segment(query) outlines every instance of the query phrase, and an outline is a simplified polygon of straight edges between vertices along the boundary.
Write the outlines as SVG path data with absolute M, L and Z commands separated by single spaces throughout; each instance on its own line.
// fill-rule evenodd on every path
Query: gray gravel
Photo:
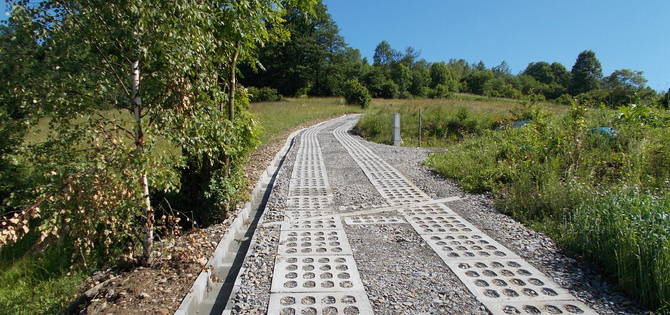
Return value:
M 416 233 L 408 223 L 395 224 L 344 225 L 364 285 L 375 312 L 381 314 L 487 314 L 486 310 L 472 295 L 442 261 Z M 421 164 L 432 150 L 425 149 L 393 147 L 362 141 L 433 198 L 461 196 L 467 199 L 450 204 L 451 208 L 501 243 L 514 251 L 569 290 L 581 300 L 603 314 L 638 314 L 643 312 L 636 304 L 619 293 L 592 268 L 580 260 L 569 257 L 546 235 L 533 231 L 496 210 L 489 195 L 464 194 L 453 181 L 442 179 Z M 357 210 L 387 205 L 355 162 L 332 135 L 333 126 L 322 131 L 319 138 L 334 198 L 334 208 L 340 211 Z M 269 300 L 271 282 L 279 235 L 279 226 L 259 225 L 251 251 L 244 263 L 240 290 L 233 298 L 235 302 L 233 314 L 264 314 Z M 263 216 L 263 223 L 283 220 L 281 212 L 285 210 L 289 179 L 300 139 L 296 137 L 296 141 L 280 171 Z M 396 216 L 397 212 L 374 214 Z

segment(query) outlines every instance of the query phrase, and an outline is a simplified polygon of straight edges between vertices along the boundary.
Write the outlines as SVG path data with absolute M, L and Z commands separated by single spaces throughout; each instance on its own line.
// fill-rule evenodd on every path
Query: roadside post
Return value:
M 393 129 L 392 137 L 394 147 L 395 146 L 400 146 L 401 142 L 400 129 L 400 114 L 398 113 L 394 113 L 393 116 L 393 126 L 392 131 Z

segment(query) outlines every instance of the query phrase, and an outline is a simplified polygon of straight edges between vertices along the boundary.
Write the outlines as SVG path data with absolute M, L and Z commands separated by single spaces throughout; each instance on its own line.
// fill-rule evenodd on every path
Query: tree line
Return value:
M 339 29 L 324 5 L 318 2 L 315 15 L 307 16 L 297 8 L 290 8 L 286 20 L 292 35 L 288 42 L 271 44 L 259 49 L 259 66 L 242 68 L 242 82 L 248 86 L 274 88 L 282 95 L 291 96 L 307 95 L 316 96 L 343 96 L 362 85 L 371 97 L 392 98 L 426 97 L 439 98 L 449 97 L 452 93 L 461 92 L 493 97 L 520 98 L 530 95 L 567 104 L 575 100 L 594 106 L 604 105 L 612 107 L 633 103 L 652 104 L 668 107 L 669 93 L 659 93 L 647 86 L 642 72 L 628 69 L 619 69 L 604 77 L 601 64 L 592 50 L 581 51 L 570 71 L 559 62 L 532 61 L 520 74 L 513 74 L 505 60 L 496 66 L 488 67 L 482 62 L 470 63 L 462 59 L 452 59 L 445 62 L 430 62 L 420 57 L 419 51 L 411 46 L 397 51 L 386 41 L 381 41 L 375 48 L 372 63 L 362 56 L 359 50 L 349 47 L 339 33 Z

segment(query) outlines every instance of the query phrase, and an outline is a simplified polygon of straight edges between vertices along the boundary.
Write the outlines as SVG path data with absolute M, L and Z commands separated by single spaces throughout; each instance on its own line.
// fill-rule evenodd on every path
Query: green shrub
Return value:
M 403 99 L 412 99 L 413 97 L 413 96 L 410 92 L 406 91 L 402 91 L 398 96 L 398 98 Z
M 567 105 L 571 105 L 575 103 L 574 99 L 571 95 L 567 94 L 562 94 L 561 96 L 556 99 L 556 102 L 560 104 Z
M 381 88 L 381 92 L 380 95 L 382 98 L 389 99 L 397 98 L 399 94 L 399 88 L 397 84 L 392 81 L 389 80 L 384 83 Z
M 576 98 L 580 104 L 592 107 L 598 107 L 602 104 L 606 104 L 606 101 L 609 95 L 609 91 L 602 89 L 596 89 L 588 92 L 582 93 L 576 96 Z
M 250 102 L 267 102 L 280 101 L 282 98 L 276 89 L 265 87 L 258 88 L 256 87 L 247 87 L 247 94 L 248 92 Z
M 359 105 L 363 108 L 367 108 L 371 100 L 370 94 L 366 88 L 356 80 L 350 80 L 345 83 L 343 88 L 344 96 L 345 100 L 347 104 Z
M 506 82 L 503 79 L 497 78 L 486 81 L 484 84 L 483 90 L 483 94 L 490 97 L 511 98 L 518 99 L 522 97 L 522 93 L 511 84 Z
M 431 90 L 431 94 L 428 95 L 432 98 L 449 98 L 453 96 L 453 94 L 450 90 L 449 86 L 443 84 L 439 84 L 435 87 L 436 88 Z
M 232 121 L 212 115 L 211 119 L 217 119 L 221 122 L 214 128 L 194 128 L 186 135 L 195 141 L 208 141 L 212 143 L 216 143 L 221 150 L 214 155 L 204 155 L 190 147 L 183 147 L 181 151 L 185 160 L 185 166 L 180 173 L 180 190 L 164 194 L 156 192 L 155 200 L 165 200 L 169 202 L 168 208 L 178 209 L 202 226 L 222 222 L 238 204 L 247 198 L 246 189 L 246 180 L 244 169 L 249 155 L 258 143 L 258 127 L 253 123 L 252 114 L 248 111 L 249 102 L 246 93 L 239 93 L 236 99 L 236 119 Z M 205 121 L 192 121 L 192 125 L 205 125 Z

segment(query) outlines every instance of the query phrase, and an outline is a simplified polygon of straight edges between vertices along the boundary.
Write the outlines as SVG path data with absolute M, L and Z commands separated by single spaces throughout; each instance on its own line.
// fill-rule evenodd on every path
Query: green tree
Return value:
M 405 48 L 405 50 L 400 59 L 399 62 L 410 68 L 414 67 L 415 63 L 419 57 L 421 53 L 412 47 L 410 46 Z
M 376 46 L 373 58 L 373 64 L 376 65 L 387 66 L 398 61 L 402 54 L 396 50 L 392 48 L 388 41 L 383 40 Z
M 347 46 L 339 32 L 339 28 L 327 11 L 327 7 L 319 0 L 312 9 L 307 10 L 298 2 L 286 2 L 285 28 L 291 34 L 289 39 L 271 42 L 260 49 L 258 53 L 261 67 L 257 67 L 256 63 L 250 63 L 242 69 L 243 76 L 242 83 L 247 86 L 270 87 L 277 89 L 283 95 L 295 95 L 304 92 L 314 95 L 334 95 L 341 83 L 331 79 L 335 77 L 345 77 L 344 69 L 352 65 L 343 66 L 340 62 L 350 62 L 352 57 L 356 56 Z M 352 63 L 362 63 L 360 58 Z
M 244 110 L 248 103 L 245 96 L 234 102 L 232 97 L 237 94 L 234 75 L 237 59 L 254 59 L 249 49 L 287 35 L 281 26 L 282 2 L 260 0 L 242 4 L 232 1 L 205 2 L 180 0 L 176 2 L 145 0 L 130 1 L 121 5 L 89 0 L 41 1 L 33 11 L 28 5 L 14 11 L 30 11 L 34 14 L 23 22 L 37 27 L 35 42 L 44 50 L 40 60 L 45 71 L 27 75 L 40 78 L 39 84 L 22 90 L 12 85 L 17 102 L 38 104 L 51 120 L 47 141 L 31 145 L 24 155 L 36 175 L 32 198 L 15 201 L 24 207 L 21 221 L 39 217 L 40 241 L 67 240 L 84 261 L 115 259 L 120 252 L 131 253 L 136 240 L 142 243 L 144 260 L 149 261 L 153 241 L 154 207 L 151 197 L 160 192 L 178 191 L 180 184 L 180 169 L 207 164 L 211 173 L 209 187 L 240 187 L 242 162 L 255 143 L 255 132 L 250 115 Z M 216 191 L 223 198 L 239 195 L 239 191 Z M 164 147 L 182 149 L 179 155 Z M 115 111 L 101 112 L 104 107 Z
M 450 59 L 448 63 L 448 66 L 453 70 L 455 75 L 458 80 L 462 79 L 466 75 L 472 71 L 472 67 L 471 66 L 468 62 L 463 59 Z
M 326 94 L 324 90 L 323 95 L 342 95 L 342 85 L 348 80 L 352 78 L 360 78 L 365 71 L 367 64 L 358 49 L 347 47 L 344 50 L 333 55 L 332 61 L 329 65 L 326 78 L 327 88 L 332 94 Z
M 458 91 L 458 83 L 456 78 L 454 74 L 450 68 L 443 62 L 438 62 L 432 64 L 430 68 L 431 86 L 433 88 L 437 87 L 437 85 L 446 85 L 452 93 Z
M 483 94 L 487 96 L 493 97 L 516 98 L 520 98 L 522 93 L 512 85 L 501 78 L 493 78 L 485 82 L 483 88 Z
M 426 96 L 426 90 L 430 82 L 430 75 L 429 70 L 424 68 L 416 67 L 412 72 L 412 82 L 410 86 L 409 91 L 412 95 L 421 96 Z
M 10 196 L 23 193 L 29 181 L 26 167 L 16 162 L 16 156 L 21 151 L 24 138 L 28 130 L 28 126 L 36 121 L 42 114 L 39 110 L 39 105 L 33 102 L 36 98 L 24 91 L 32 91 L 39 92 L 34 87 L 40 85 L 46 78 L 40 74 L 45 74 L 45 64 L 39 60 L 39 55 L 43 54 L 43 50 L 37 43 L 37 25 L 30 22 L 31 16 L 29 11 L 21 7 L 17 7 L 5 23 L 0 23 L 0 84 L 0 141 L 0 214 L 17 210 L 11 203 Z
M 390 76 L 393 82 L 397 85 L 400 92 L 405 92 L 410 88 L 413 79 L 412 72 L 409 67 L 402 63 L 396 63 L 391 66 Z
M 511 70 L 508 64 L 503 60 L 499 65 L 492 68 L 493 74 L 497 77 L 507 77 L 511 75 Z
M 390 99 L 397 98 L 400 93 L 400 90 L 397 84 L 390 80 L 387 80 L 382 86 L 380 91 L 379 96 L 386 99 Z
M 644 77 L 642 71 L 635 71 L 628 69 L 621 69 L 613 72 L 603 80 L 603 88 L 611 89 L 612 90 L 620 88 L 634 90 L 640 90 L 645 87 L 647 81 Z
M 599 83 L 602 77 L 602 68 L 594 52 L 590 50 L 585 50 L 579 54 L 571 72 L 572 78 L 570 89 L 571 95 L 576 95 L 596 89 L 599 87 Z
M 385 70 L 379 66 L 371 66 L 367 72 L 362 76 L 362 82 L 366 87 L 370 93 L 373 97 L 382 97 L 382 93 L 384 84 L 389 80 Z
M 661 96 L 661 101 L 660 103 L 662 107 L 666 109 L 670 109 L 670 89 L 668 89 L 668 90 L 665 94 Z
M 467 91 L 471 93 L 480 95 L 484 95 L 485 91 L 485 86 L 488 81 L 496 78 L 490 70 L 478 70 L 470 73 L 463 78 Z
M 602 87 L 610 91 L 606 102 L 610 107 L 614 107 L 639 102 L 645 88 L 647 80 L 644 77 L 642 71 L 633 71 L 629 69 L 621 69 L 613 72 L 608 76 L 603 79 Z

